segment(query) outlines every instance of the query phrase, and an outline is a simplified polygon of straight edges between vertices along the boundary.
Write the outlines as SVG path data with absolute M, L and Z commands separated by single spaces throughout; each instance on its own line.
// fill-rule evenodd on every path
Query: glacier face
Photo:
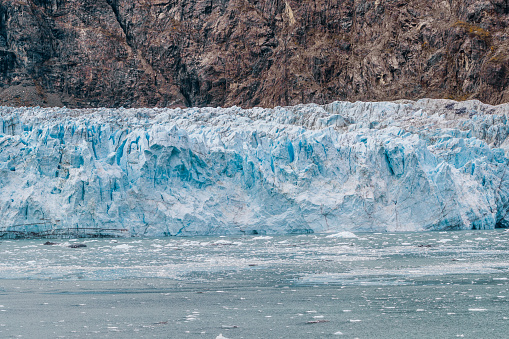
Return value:
M 255 108 L 129 109 L 1 108 L 0 161 L 0 233 L 17 235 L 40 234 L 69 230 L 91 236 L 110 233 L 136 236 L 298 233 L 348 231 L 404 231 L 458 229 L 486 229 L 509 226 L 508 119 L 509 105 L 491 106 L 475 101 L 427 100 L 367 103 L 336 102 L 326 105 L 304 105 L 269 109 Z

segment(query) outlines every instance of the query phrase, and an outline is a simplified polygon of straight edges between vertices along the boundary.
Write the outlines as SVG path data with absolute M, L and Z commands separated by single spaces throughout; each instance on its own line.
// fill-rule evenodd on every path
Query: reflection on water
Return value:
M 347 337 L 423 337 L 423 333 L 436 337 L 496 337 L 508 328 L 509 232 L 497 231 L 460 232 L 353 234 L 347 232 L 329 235 L 263 236 L 207 238 L 115 239 L 93 239 L 65 240 L 55 245 L 44 245 L 42 240 L 5 240 L 0 243 L 0 291 L 5 301 L 0 302 L 0 337 L 22 335 L 30 337 L 31 331 L 22 325 L 26 315 L 25 307 L 31 307 L 34 319 L 39 319 L 39 334 L 71 336 L 122 337 L 136 333 L 158 337 L 170 329 L 185 337 L 197 336 L 215 338 L 221 333 L 224 337 L 239 338 L 325 337 L 341 335 Z M 84 310 L 69 326 L 65 319 L 74 311 L 73 304 Z M 53 317 L 43 311 L 49 303 L 54 302 Z M 73 243 L 87 244 L 85 248 L 68 248 Z M 116 317 L 110 315 L 111 307 L 119 307 Z M 134 311 L 139 318 L 128 320 Z

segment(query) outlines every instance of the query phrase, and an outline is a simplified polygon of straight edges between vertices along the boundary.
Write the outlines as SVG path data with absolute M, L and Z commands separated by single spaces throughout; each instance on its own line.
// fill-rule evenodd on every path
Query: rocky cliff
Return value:
M 67 232 L 82 235 L 182 235 L 300 233 L 343 231 L 410 231 L 464 229 L 490 229 L 509 226 L 509 147 L 508 128 L 509 105 L 491 106 L 475 101 L 426 100 L 416 101 L 365 103 L 336 102 L 321 106 L 315 104 L 271 109 L 255 108 L 124 109 L 0 108 L 0 236 L 58 235 Z
M 496 104 L 509 101 L 509 4 L 507 0 L 452 0 L 436 1 L 414 0 L 343 0 L 339 1 L 319 0 L 128 0 L 1 0 L 0 5 L 0 104 L 80 107 L 205 106 L 271 106 L 313 102 L 322 103 L 338 100 L 391 100 L 405 98 L 449 98 L 459 100 L 475 98 L 487 103 Z

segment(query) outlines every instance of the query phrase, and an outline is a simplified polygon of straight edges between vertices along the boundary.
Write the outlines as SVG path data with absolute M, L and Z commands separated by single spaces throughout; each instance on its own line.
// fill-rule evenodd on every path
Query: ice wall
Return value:
M 334 231 L 403 231 L 459 229 L 485 229 L 509 226 L 508 119 L 509 105 L 489 106 L 476 101 L 421 100 L 416 102 L 411 101 L 368 103 L 335 102 L 327 105 L 305 105 L 270 109 L 212 108 L 174 109 L 108 109 L 74 110 L 62 108 L 0 108 L 0 231 L 12 235 L 43 234 L 65 230 L 91 235 L 117 234 L 139 236 L 231 234 L 302 233 Z

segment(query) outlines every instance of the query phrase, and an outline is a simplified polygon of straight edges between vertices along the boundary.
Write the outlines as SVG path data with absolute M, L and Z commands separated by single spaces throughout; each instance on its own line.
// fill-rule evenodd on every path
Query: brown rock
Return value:
M 314 102 L 321 103 L 337 100 L 382 100 L 430 98 L 477 99 L 493 104 L 509 101 L 508 77 L 509 39 L 509 6 L 506 0 L 479 1 L 353 0 L 333 2 L 322 0 L 305 1 L 287 0 L 201 0 L 176 1 L 154 0 L 100 0 L 92 2 L 83 0 L 5 0 L 0 3 L 0 104 L 80 107 L 201 106 L 271 106 Z

